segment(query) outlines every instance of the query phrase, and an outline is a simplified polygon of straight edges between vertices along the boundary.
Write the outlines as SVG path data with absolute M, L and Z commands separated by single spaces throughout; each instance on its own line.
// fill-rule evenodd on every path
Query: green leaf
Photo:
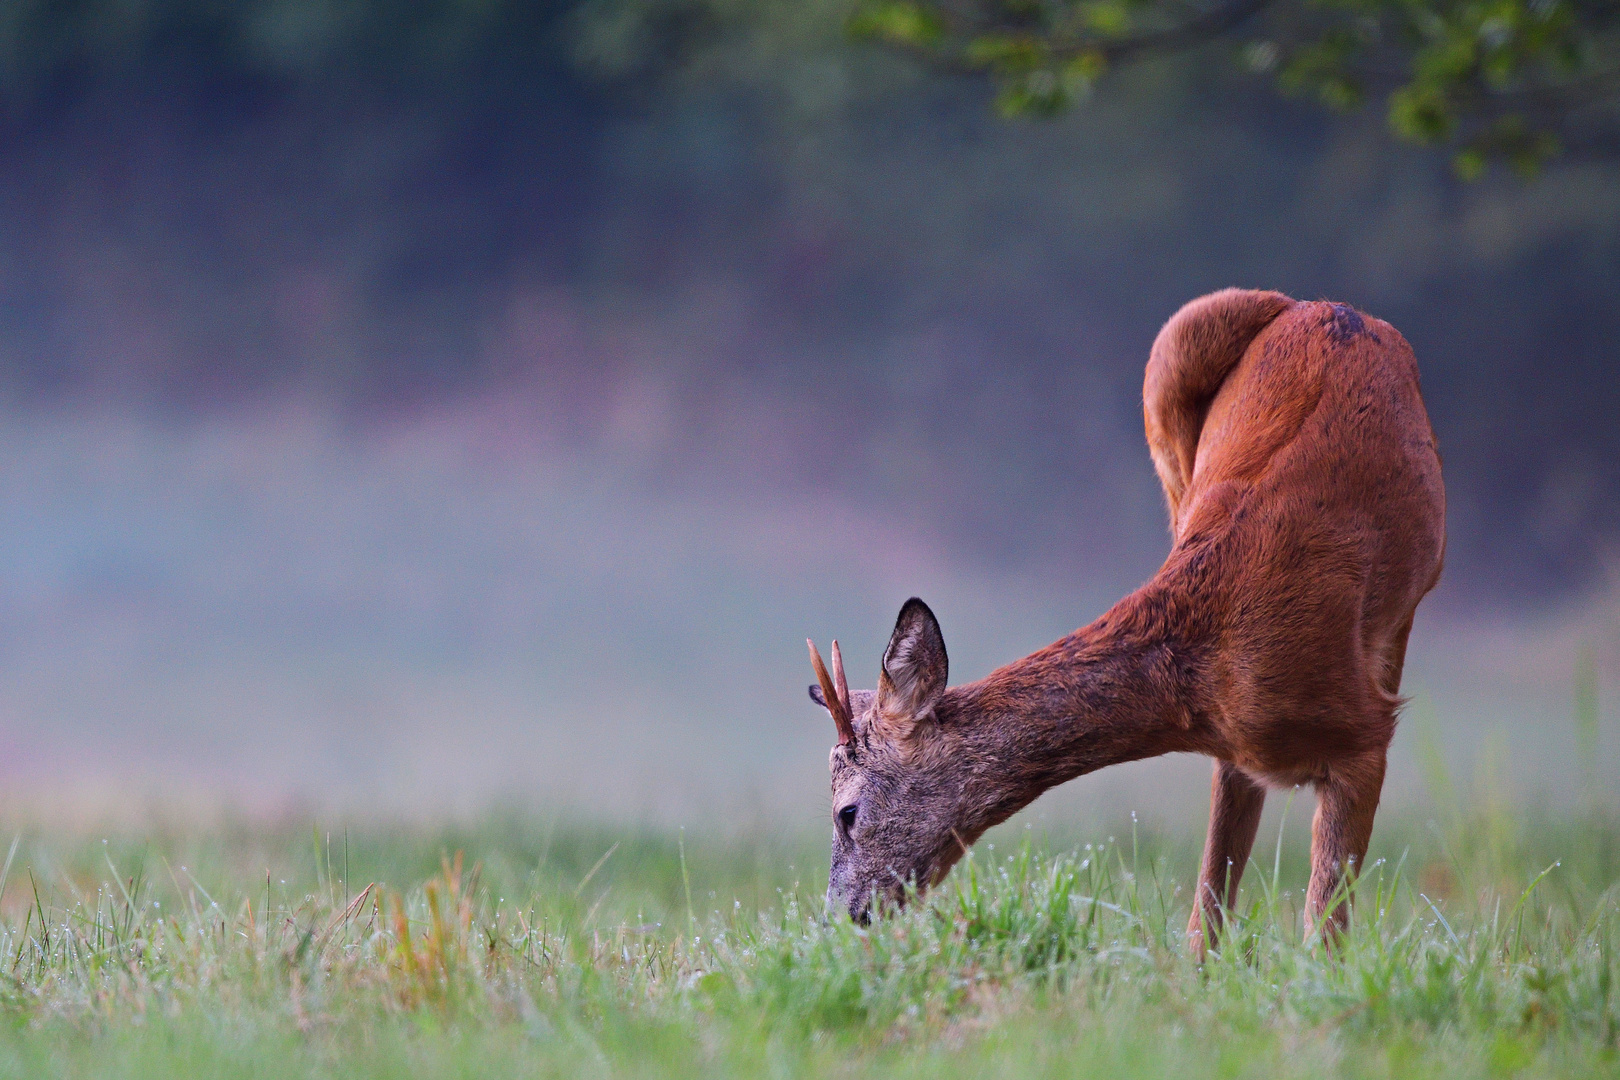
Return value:
M 996 34 L 977 37 L 969 43 L 965 55 L 967 62 L 973 66 L 987 68 L 1002 74 L 1028 74 L 1046 67 L 1047 52 L 1036 39 L 1028 35 L 1008 35 Z
M 1310 93 L 1327 106 L 1341 112 L 1359 107 L 1364 101 L 1364 90 L 1350 63 L 1361 51 L 1360 38 L 1340 28 L 1326 32 L 1318 40 L 1298 49 L 1283 66 L 1278 76 L 1279 86 L 1287 93 Z
M 1470 148 L 1460 151 L 1453 156 L 1452 163 L 1453 170 L 1459 179 L 1469 182 L 1479 179 L 1485 171 L 1487 163 L 1485 154 L 1477 149 Z
M 1455 125 L 1455 120 L 1449 103 L 1443 93 L 1432 85 L 1415 82 L 1392 92 L 1389 103 L 1389 121 L 1392 128 L 1398 135 L 1418 143 L 1436 143 L 1449 137 Z
M 936 47 L 944 37 L 945 27 L 943 21 L 933 9 L 917 3 L 899 2 L 887 2 L 862 5 L 851 17 L 847 25 L 848 33 L 855 38 L 875 40 L 891 44 L 927 48 Z
M 1093 49 L 1081 53 L 1067 61 L 1063 69 L 1063 77 L 1072 87 L 1086 91 L 1105 73 L 1108 65 L 1106 56 L 1101 50 Z
M 1130 31 L 1132 23 L 1130 12 L 1126 4 L 1117 0 L 1095 0 L 1095 2 L 1080 4 L 1078 9 L 1086 26 L 1100 35 L 1111 37 L 1121 37 Z

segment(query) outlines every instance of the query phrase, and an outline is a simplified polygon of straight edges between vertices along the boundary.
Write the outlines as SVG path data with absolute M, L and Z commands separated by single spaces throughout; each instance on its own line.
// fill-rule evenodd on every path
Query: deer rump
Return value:
M 1150 451 L 1165 491 L 1174 546 L 1160 575 L 1178 594 L 1202 606 L 1203 641 L 1219 743 L 1214 755 L 1278 785 L 1323 780 L 1351 757 L 1383 752 L 1392 736 L 1406 642 L 1415 608 L 1440 577 L 1444 546 L 1444 495 L 1435 439 L 1421 397 L 1416 360 L 1408 343 L 1392 326 L 1339 303 L 1297 302 L 1277 292 L 1229 289 L 1192 301 L 1168 321 L 1153 345 L 1144 383 L 1144 417 Z
M 1332 897 L 1365 858 L 1398 710 L 1401 673 L 1415 609 L 1440 578 L 1444 552 L 1444 493 L 1436 440 L 1423 404 L 1415 356 L 1399 331 L 1342 303 L 1297 302 L 1276 292 L 1226 290 L 1190 302 L 1167 323 L 1153 345 L 1144 383 L 1144 418 L 1150 450 L 1167 499 L 1174 546 L 1160 577 L 1202 608 L 1207 752 L 1216 759 L 1209 832 L 1190 934 L 1197 952 L 1231 903 L 1250 849 L 1266 786 L 1312 782 L 1318 793 L 1307 916 L 1328 931 L 1344 924 L 1348 907 Z

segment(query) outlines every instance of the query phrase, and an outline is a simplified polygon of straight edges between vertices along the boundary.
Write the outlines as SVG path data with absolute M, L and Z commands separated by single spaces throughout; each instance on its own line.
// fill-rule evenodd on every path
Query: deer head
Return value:
M 927 605 L 915 597 L 904 604 L 884 654 L 876 691 L 849 691 L 837 642 L 832 645 L 832 673 L 828 672 L 812 642 L 809 647 L 818 682 L 809 688 L 811 698 L 831 713 L 839 737 L 830 758 L 834 834 L 827 902 L 845 907 L 856 921 L 867 922 L 874 903 L 903 902 L 908 885 L 924 890 L 940 881 L 983 827 L 976 827 L 971 762 L 958 751 L 962 741 L 939 712 L 949 673 L 946 650 L 937 621 Z

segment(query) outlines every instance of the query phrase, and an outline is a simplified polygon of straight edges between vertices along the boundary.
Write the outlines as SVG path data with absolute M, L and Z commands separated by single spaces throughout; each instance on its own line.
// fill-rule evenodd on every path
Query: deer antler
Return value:
M 841 656 L 836 641 L 833 645 L 833 659 L 834 669 L 837 673 L 837 683 L 829 673 L 813 641 L 806 639 L 810 657 L 828 709 L 832 716 L 838 733 L 838 745 L 852 744 L 855 736 L 849 705 L 848 687 L 843 674 Z
M 831 671 L 837 693 L 845 715 L 853 719 L 853 712 L 849 688 L 845 674 L 838 640 L 834 639 L 831 645 Z

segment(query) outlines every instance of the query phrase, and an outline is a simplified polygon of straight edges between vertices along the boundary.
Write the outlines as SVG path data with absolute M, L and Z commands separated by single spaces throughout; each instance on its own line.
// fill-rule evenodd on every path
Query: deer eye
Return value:
M 857 814 L 857 804 L 849 804 L 838 811 L 837 818 L 839 824 L 843 831 L 847 833 L 852 829 L 855 823 Z

